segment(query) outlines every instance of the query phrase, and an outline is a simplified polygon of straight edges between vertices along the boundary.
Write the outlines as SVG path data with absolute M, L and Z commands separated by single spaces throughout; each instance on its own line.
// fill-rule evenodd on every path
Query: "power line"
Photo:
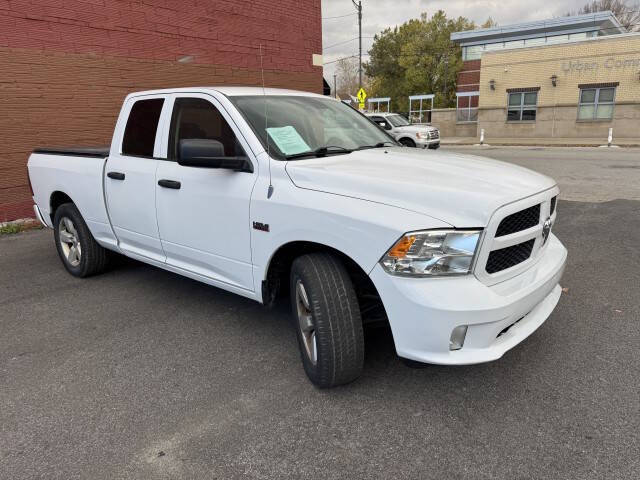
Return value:
M 356 54 L 354 55 L 348 56 L 339 58 L 335 60 L 327 62 L 324 62 L 323 65 L 333 64 L 342 60 L 353 58 L 357 58 L 359 56 Z
M 349 13 L 349 14 L 334 16 L 326 17 L 322 17 L 322 20 L 336 19 L 341 18 L 352 16 L 358 14 L 356 13 Z
M 354 37 L 354 38 L 344 41 L 329 45 L 330 46 L 323 47 L 323 51 L 330 48 L 348 43 L 359 39 L 359 37 Z M 361 38 L 368 39 L 374 38 L 375 37 L 369 36 L 364 36 Z
M 356 37 L 348 40 L 336 43 L 323 48 L 323 51 L 331 48 L 337 46 L 345 44 L 358 39 L 358 37 Z
M 327 62 L 324 62 L 323 65 L 333 64 L 342 60 L 353 58 L 357 58 L 360 56 L 357 54 L 339 58 L 338 59 Z M 369 54 L 367 53 L 363 53 L 364 56 L 368 56 Z

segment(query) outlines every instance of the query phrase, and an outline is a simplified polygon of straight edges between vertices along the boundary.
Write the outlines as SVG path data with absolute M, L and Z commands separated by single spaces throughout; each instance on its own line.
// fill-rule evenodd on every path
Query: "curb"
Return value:
M 539 147 L 606 147 L 608 146 L 601 143 L 558 143 L 551 144 L 543 143 L 522 143 L 518 142 L 514 143 L 496 142 L 491 142 L 490 146 L 516 146 Z M 478 142 L 469 142 L 451 143 L 441 142 L 441 146 L 445 147 L 452 146 L 479 146 Z M 611 145 L 615 148 L 636 148 L 640 147 L 640 143 L 636 144 L 625 144 Z

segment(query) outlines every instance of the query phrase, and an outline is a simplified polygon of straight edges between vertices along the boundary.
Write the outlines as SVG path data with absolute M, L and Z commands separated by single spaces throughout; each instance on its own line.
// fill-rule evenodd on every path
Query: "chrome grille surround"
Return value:
M 555 186 L 547 190 L 518 201 L 511 203 L 499 208 L 494 212 L 484 233 L 473 270 L 476 277 L 485 284 L 492 285 L 513 277 L 523 272 L 536 263 L 544 251 L 546 244 L 543 240 L 543 224 L 547 218 L 551 218 L 551 223 L 555 224 L 556 212 L 551 213 L 551 199 L 559 194 L 559 187 Z M 527 259 L 507 268 L 491 273 L 487 270 L 487 264 L 491 252 L 526 243 L 530 240 L 534 240 L 530 255 Z M 501 222 L 507 217 L 535 206 L 540 204 L 540 217 L 537 224 L 526 229 L 498 237 L 496 233 Z

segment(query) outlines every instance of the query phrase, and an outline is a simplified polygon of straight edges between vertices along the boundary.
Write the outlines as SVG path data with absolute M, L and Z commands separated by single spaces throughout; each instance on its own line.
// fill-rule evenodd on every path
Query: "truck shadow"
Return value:
M 165 322 L 179 321 L 187 329 L 202 330 L 208 336 L 212 351 L 223 345 L 235 345 L 243 349 L 236 352 L 238 362 L 250 368 L 263 368 L 270 369 L 268 365 L 255 365 L 254 358 L 273 359 L 285 359 L 288 365 L 276 374 L 284 377 L 278 380 L 284 382 L 307 382 L 301 367 L 288 299 L 282 298 L 270 309 L 253 301 L 217 288 L 139 262 L 125 257 L 116 256 L 107 276 L 136 278 L 137 288 L 150 291 L 158 298 L 148 300 L 153 309 L 170 309 L 175 314 Z M 432 393 L 450 391 L 451 384 L 466 384 L 473 389 L 491 388 L 502 382 L 513 368 L 520 368 L 520 362 L 526 362 L 526 353 L 511 354 L 508 362 L 498 362 L 482 365 L 453 367 L 422 364 L 408 366 L 397 356 L 390 327 L 386 324 L 365 326 L 365 363 L 362 377 L 351 384 L 325 391 L 340 396 L 348 392 L 366 391 L 371 388 L 382 389 L 392 392 L 400 388 L 406 391 L 425 396 L 425 389 Z M 145 299 L 148 294 L 140 290 L 137 295 Z M 519 349 L 527 350 L 527 340 Z M 530 348 L 536 348 L 534 340 Z

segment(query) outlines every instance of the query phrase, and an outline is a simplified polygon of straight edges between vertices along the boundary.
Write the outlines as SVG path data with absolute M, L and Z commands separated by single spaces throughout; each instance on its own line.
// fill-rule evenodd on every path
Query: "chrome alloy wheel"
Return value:
M 70 265 L 74 267 L 79 266 L 81 259 L 81 246 L 75 226 L 71 220 L 67 217 L 62 217 L 60 221 L 58 229 L 60 242 L 63 254 Z
M 306 290 L 302 282 L 299 278 L 296 283 L 295 293 L 296 305 L 297 309 L 298 323 L 307 355 L 314 366 L 317 362 L 317 343 L 316 338 L 315 325 L 309 300 Z

